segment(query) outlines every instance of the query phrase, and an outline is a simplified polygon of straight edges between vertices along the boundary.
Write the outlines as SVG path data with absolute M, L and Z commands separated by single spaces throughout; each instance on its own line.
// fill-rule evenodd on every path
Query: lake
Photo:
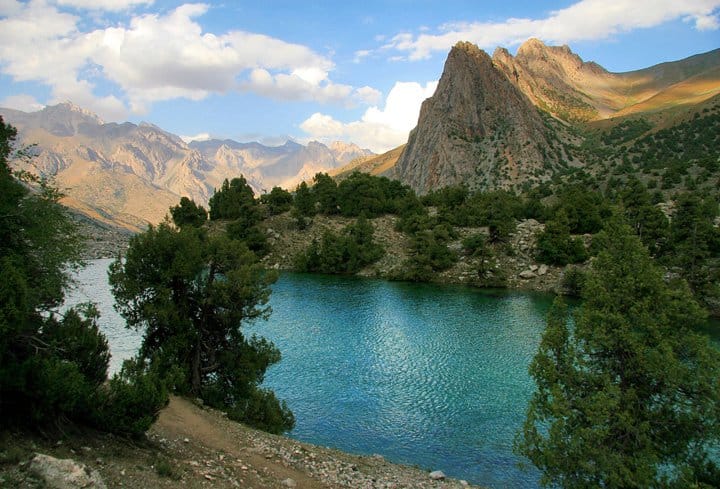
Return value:
M 284 273 L 273 287 L 271 319 L 245 327 L 246 334 L 257 334 L 272 340 L 282 352 L 282 361 L 268 370 L 264 385 L 286 401 L 296 416 L 296 427 L 288 436 L 304 441 L 362 454 L 380 454 L 390 461 L 443 471 L 449 476 L 495 488 L 537 488 L 538 473 L 533 469 L 521 470 L 517 464 L 522 461 L 512 453 L 512 442 L 524 418 L 526 405 L 535 385 L 526 370 L 536 350 L 544 327 L 544 319 L 552 300 L 549 295 L 501 291 L 491 292 L 455 286 L 398 283 L 358 278 Z M 79 288 L 68 295 L 68 303 L 95 301 L 102 315 L 101 326 L 109 340 L 113 355 L 111 370 L 116 372 L 123 358 L 133 355 L 139 344 L 138 334 L 124 328 L 122 320 L 113 309 L 106 273 L 110 260 L 94 260 L 78 275 Z

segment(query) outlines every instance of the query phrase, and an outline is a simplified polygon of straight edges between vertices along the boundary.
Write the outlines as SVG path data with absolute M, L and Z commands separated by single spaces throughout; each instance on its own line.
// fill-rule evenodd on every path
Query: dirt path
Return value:
M 241 425 L 231 422 L 215 413 L 204 410 L 184 398 L 172 397 L 168 406 L 162 413 L 152 429 L 152 433 L 167 440 L 188 440 L 187 444 L 200 445 L 208 449 L 218 451 L 226 463 L 237 465 L 245 475 L 246 483 L 256 484 L 260 487 L 296 487 L 300 489 L 331 489 L 338 486 L 329 485 L 308 477 L 305 473 L 284 464 L 273 454 L 267 453 L 255 444 L 251 432 Z M 291 478 L 295 485 L 287 480 Z

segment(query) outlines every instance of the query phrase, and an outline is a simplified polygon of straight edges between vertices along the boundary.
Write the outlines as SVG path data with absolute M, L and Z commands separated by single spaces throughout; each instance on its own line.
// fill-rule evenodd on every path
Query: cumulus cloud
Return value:
M 184 4 L 167 13 L 134 15 L 126 22 L 109 27 L 83 31 L 80 17 L 62 9 L 59 5 L 83 8 L 93 6 L 107 10 L 121 10 L 152 1 L 138 0 L 59 0 L 56 5 L 39 0 L 22 3 L 10 0 L 0 3 L 0 11 L 5 15 L 0 20 L 0 70 L 17 81 L 36 81 L 51 87 L 52 102 L 70 99 L 110 119 L 125 118 L 128 113 L 143 114 L 153 102 L 182 98 L 200 100 L 213 93 L 220 94 L 236 91 L 246 91 L 281 100 L 301 100 L 344 104 L 371 103 L 378 98 L 370 87 L 355 88 L 348 85 L 334 83 L 329 76 L 334 67 L 333 61 L 303 45 L 287 42 L 266 35 L 236 30 L 217 34 L 204 31 L 197 19 L 211 8 L 206 4 Z M 108 83 L 120 90 L 101 97 L 96 94 L 107 89 Z
M 437 81 L 424 84 L 413 82 L 397 82 L 390 91 L 386 99 L 384 108 L 373 106 L 367 109 L 360 120 L 346 123 L 337 120 L 329 115 L 320 113 L 314 113 L 299 126 L 306 133 L 312 138 L 325 142 L 340 140 L 352 141 L 362 147 L 366 147 L 377 153 L 382 153 L 407 142 L 408 133 L 416 126 L 422 102 L 433 94 L 437 86 Z
M 426 59 L 437 51 L 447 52 L 457 41 L 470 41 L 486 49 L 499 45 L 508 46 L 516 45 L 531 37 L 536 37 L 552 43 L 568 43 L 580 41 L 605 39 L 616 34 L 642 28 L 649 28 L 677 19 L 691 20 L 697 30 L 714 30 L 720 27 L 717 10 L 720 6 L 720 0 L 618 0 L 611 2 L 604 0 L 582 0 L 566 8 L 551 12 L 543 19 L 511 18 L 501 22 L 490 22 L 456 23 L 440 26 L 437 33 L 401 33 L 393 37 L 383 46 L 383 50 L 394 50 L 407 53 L 406 58 L 412 60 Z

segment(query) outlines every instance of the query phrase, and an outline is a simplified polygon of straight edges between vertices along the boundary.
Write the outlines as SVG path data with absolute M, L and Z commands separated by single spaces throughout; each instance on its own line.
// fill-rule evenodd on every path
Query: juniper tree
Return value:
M 711 487 L 702 485 L 717 469 L 708 457 L 708 450 L 720 442 L 720 353 L 709 345 L 708 339 L 694 332 L 693 327 L 703 320 L 702 312 L 686 286 L 668 287 L 640 241 L 628 226 L 612 219 L 598 238 L 604 247 L 594 261 L 584 283 L 583 301 L 571 326 L 566 308 L 559 300 L 553 307 L 537 354 L 529 367 L 538 387 L 530 401 L 524 426 L 516 442 L 516 450 L 540 469 L 542 485 L 575 488 Z

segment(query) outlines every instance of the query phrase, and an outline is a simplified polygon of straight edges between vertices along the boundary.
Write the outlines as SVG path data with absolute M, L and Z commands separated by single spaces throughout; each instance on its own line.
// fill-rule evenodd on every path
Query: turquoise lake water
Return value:
M 282 351 L 283 361 L 269 369 L 264 384 L 286 401 L 298 420 L 289 437 L 360 454 L 379 454 L 391 461 L 444 471 L 447 475 L 494 488 L 537 488 L 537 471 L 519 469 L 520 459 L 512 453 L 512 442 L 523 421 L 526 405 L 534 386 L 526 370 L 537 349 L 551 299 L 549 295 L 482 291 L 462 287 L 399 283 L 343 277 L 284 273 L 273 287 L 271 319 L 246 327 L 246 333 L 266 336 Z M 102 328 L 108 336 L 113 354 L 111 370 L 117 370 L 123 358 L 133 355 L 139 344 L 138 334 L 123 327 L 122 319 L 114 312 L 105 274 L 111 260 L 95 260 L 77 277 L 81 286 L 68 297 L 70 303 L 92 300 L 100 306 Z

